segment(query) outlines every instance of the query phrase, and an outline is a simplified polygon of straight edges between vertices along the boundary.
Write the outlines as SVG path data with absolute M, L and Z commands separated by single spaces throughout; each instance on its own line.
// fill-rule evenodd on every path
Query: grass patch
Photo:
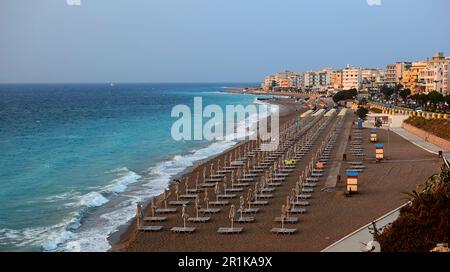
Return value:
M 438 119 L 431 119 L 429 120 L 422 117 L 411 117 L 404 121 L 406 123 L 413 126 L 423 130 L 443 139 L 450 140 L 450 122 L 446 120 Z

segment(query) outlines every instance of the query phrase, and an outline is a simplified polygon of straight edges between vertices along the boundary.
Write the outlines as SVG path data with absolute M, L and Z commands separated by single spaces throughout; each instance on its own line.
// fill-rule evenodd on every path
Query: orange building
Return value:
M 334 71 L 331 73 L 331 77 L 330 82 L 331 80 L 331 85 L 333 88 L 334 89 L 342 89 L 343 87 L 343 71 L 341 70 L 337 70 L 339 71 Z

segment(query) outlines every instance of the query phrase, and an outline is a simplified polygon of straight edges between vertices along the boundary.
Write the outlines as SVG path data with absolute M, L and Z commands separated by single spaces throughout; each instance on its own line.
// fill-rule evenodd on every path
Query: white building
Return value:
M 343 69 L 343 77 L 342 82 L 343 88 L 344 90 L 355 89 L 359 90 L 361 85 L 362 79 L 361 68 L 348 66 L 347 68 Z

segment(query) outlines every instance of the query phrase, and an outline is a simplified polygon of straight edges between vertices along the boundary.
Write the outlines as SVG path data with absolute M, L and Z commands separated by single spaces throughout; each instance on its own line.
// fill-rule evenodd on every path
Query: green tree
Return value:
M 405 103 L 407 99 L 411 94 L 411 90 L 408 88 L 404 89 L 402 89 L 399 94 L 401 98 L 402 98 Z
M 446 95 L 444 98 L 444 100 L 447 104 L 448 105 L 450 106 L 450 95 Z
M 440 93 L 436 91 L 431 91 L 433 92 L 429 92 L 427 96 L 428 96 L 428 101 L 435 107 L 439 102 L 443 102 L 444 100 L 444 96 Z
M 367 108 L 363 107 L 359 107 L 356 112 L 356 114 L 360 119 L 365 120 L 367 117 L 367 115 L 369 111 Z
M 386 85 L 382 85 L 384 86 L 381 86 L 380 90 L 383 94 L 386 100 L 390 99 L 391 97 L 394 93 L 394 89 Z
M 355 98 L 357 95 L 357 90 L 355 89 L 349 89 L 351 90 L 347 90 L 341 91 L 335 94 L 333 97 L 334 102 L 336 103 L 340 101 L 344 101 L 346 100 Z

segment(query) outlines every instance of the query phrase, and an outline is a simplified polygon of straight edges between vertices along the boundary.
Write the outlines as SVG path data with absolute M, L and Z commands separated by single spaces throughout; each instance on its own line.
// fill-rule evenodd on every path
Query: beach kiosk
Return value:
M 354 171 L 347 171 L 347 191 L 349 194 L 358 192 L 358 172 Z
M 358 129 L 363 129 L 363 120 L 362 119 L 358 119 L 357 126 Z
M 382 144 L 375 144 L 376 152 L 376 159 L 379 160 L 383 160 L 384 158 L 384 145 Z
M 377 131 L 374 127 L 374 129 L 371 129 L 370 136 L 370 141 L 373 142 L 377 142 Z

